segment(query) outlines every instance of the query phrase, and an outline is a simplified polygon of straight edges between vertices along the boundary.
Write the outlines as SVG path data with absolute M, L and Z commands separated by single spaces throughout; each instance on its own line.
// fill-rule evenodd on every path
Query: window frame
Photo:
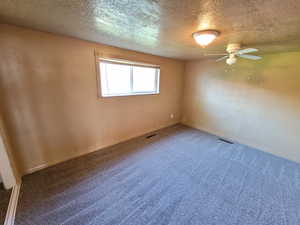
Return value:
M 98 92 L 98 97 L 101 98 L 118 97 L 129 96 L 150 95 L 156 95 L 160 94 L 160 66 L 158 65 L 151 64 L 140 62 L 131 61 L 118 59 L 108 58 L 100 58 L 100 57 L 96 59 L 97 74 Z M 122 94 L 103 94 L 102 85 L 102 77 L 101 73 L 100 64 L 101 62 L 113 64 L 130 66 L 130 86 L 131 92 Z M 139 92 L 137 91 L 133 91 L 133 67 L 139 67 L 154 68 L 155 70 L 155 79 L 154 83 L 155 87 L 155 91 L 146 91 L 148 92 L 143 91 Z

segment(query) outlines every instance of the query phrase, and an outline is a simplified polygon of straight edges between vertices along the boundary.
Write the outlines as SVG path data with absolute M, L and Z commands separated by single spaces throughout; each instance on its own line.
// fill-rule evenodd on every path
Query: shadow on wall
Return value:
M 72 126 L 72 118 L 68 103 L 72 102 L 73 90 L 64 83 L 73 81 L 72 74 L 66 77 L 57 75 L 64 73 L 64 61 L 54 57 L 49 61 L 43 63 L 43 54 L 39 58 L 33 57 L 25 52 L 22 52 L 12 49 L 7 51 L 11 51 L 1 55 L 9 55 L 11 58 L 2 58 L 1 61 L 0 91 L 2 107 L 1 112 L 4 116 L 5 124 L 9 133 L 14 136 L 15 141 L 11 143 L 17 154 L 19 168 L 22 172 L 26 169 L 24 164 L 28 162 L 50 162 L 55 160 L 57 155 L 61 157 L 73 155 L 78 147 L 78 137 Z M 28 154 L 24 154 L 20 149 L 27 149 Z M 85 136 L 85 142 L 89 142 L 88 137 L 88 132 Z M 37 147 L 31 148 L 32 144 Z M 80 103 L 77 108 L 81 108 Z M 38 135 L 35 131 L 39 131 Z
M 181 108 L 182 82 L 184 65 L 183 61 L 164 58 L 112 47 L 41 32 L 34 31 L 7 25 L 3 25 L 0 34 L 0 43 L 1 47 L 0 58 L 1 62 L 0 67 L 0 92 L 3 105 L 1 110 L 5 118 L 7 130 L 17 157 L 21 172 L 30 172 L 35 168 L 63 161 L 128 139 L 150 131 L 171 125 L 179 121 L 181 117 Z M 95 50 L 108 57 L 125 57 L 131 60 L 137 60 L 161 65 L 160 87 L 161 91 L 159 95 L 137 96 L 110 98 L 97 98 L 97 88 L 95 60 Z M 175 115 L 174 119 L 169 118 L 171 113 Z
M 207 130 L 216 134 L 225 136 L 249 144 L 253 146 L 274 149 L 275 153 L 279 153 L 283 156 L 292 159 L 296 156 L 300 160 L 297 149 L 299 146 L 296 134 L 300 127 L 299 114 L 300 116 L 300 78 L 299 74 L 300 66 L 298 62 L 300 58 L 300 53 L 281 53 L 283 54 L 264 55 L 263 60 L 259 61 L 239 60 L 235 65 L 229 66 L 223 62 L 218 63 L 212 60 L 193 62 L 188 63 L 187 68 L 184 104 L 184 116 L 186 123 Z M 288 154 L 285 148 L 289 148 L 290 152 Z

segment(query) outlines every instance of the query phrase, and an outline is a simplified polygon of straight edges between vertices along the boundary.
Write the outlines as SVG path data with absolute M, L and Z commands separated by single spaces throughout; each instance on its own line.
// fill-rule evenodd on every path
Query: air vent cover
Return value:
M 235 144 L 231 141 L 227 140 L 223 138 L 219 138 L 217 139 L 228 144 Z
M 147 136 L 146 135 L 146 139 L 152 138 L 153 137 L 157 135 L 158 134 L 152 134 Z

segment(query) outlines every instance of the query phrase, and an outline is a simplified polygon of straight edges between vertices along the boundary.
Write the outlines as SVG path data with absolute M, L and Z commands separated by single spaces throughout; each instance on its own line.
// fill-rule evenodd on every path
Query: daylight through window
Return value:
M 103 97 L 118 96 L 138 95 L 153 94 L 159 94 L 159 80 L 160 70 L 159 66 L 138 63 L 118 61 L 114 60 L 99 60 L 100 73 L 101 89 L 101 94 Z

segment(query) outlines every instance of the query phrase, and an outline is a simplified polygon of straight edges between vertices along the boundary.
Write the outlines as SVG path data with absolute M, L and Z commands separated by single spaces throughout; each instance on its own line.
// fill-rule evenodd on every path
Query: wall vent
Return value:
M 153 134 L 146 136 L 146 139 L 149 139 L 157 135 L 158 134 Z
M 231 144 L 235 144 L 233 142 L 223 138 L 218 138 L 218 140 L 219 140 L 226 143 Z

